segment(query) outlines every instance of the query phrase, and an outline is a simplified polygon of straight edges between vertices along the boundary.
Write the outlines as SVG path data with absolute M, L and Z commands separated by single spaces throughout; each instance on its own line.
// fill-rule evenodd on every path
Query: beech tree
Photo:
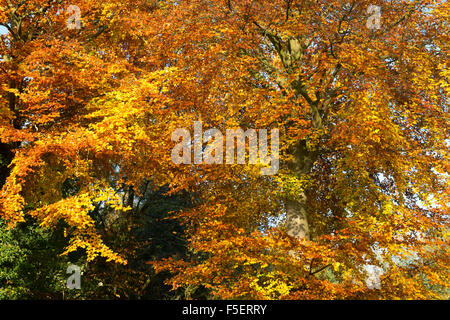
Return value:
M 191 255 L 148 261 L 158 271 L 169 270 L 174 276 L 167 282 L 175 288 L 183 286 L 204 286 L 219 298 L 287 299 L 422 298 L 442 298 L 442 288 L 448 286 L 448 184 L 449 2 L 431 0 L 365 1 L 228 0 L 152 1 L 12 1 L 0 1 L 0 24 L 8 30 L 0 44 L 3 58 L 0 64 L 0 134 L 3 163 L 0 178 L 5 180 L 0 193 L 0 214 L 13 228 L 27 216 L 35 217 L 43 227 L 53 229 L 60 220 L 67 222 L 70 241 L 65 253 L 85 248 L 89 262 L 100 256 L 112 263 L 126 264 L 125 255 L 105 245 L 95 224 L 96 205 L 108 209 L 110 219 L 131 214 L 145 181 L 151 181 L 154 188 L 169 186 L 168 195 L 184 190 L 196 196 L 195 207 L 174 212 L 172 216 L 183 222 Z M 281 166 L 277 175 L 260 175 L 260 164 L 174 164 L 170 157 L 173 148 L 172 133 L 179 128 L 193 129 L 194 121 L 201 121 L 204 129 L 279 129 Z M 367 265 L 382 269 L 378 287 L 367 288 Z M 79 8 L 81 21 L 66 9 L 72 4 Z M 70 181 L 73 191 L 65 195 L 62 186 Z

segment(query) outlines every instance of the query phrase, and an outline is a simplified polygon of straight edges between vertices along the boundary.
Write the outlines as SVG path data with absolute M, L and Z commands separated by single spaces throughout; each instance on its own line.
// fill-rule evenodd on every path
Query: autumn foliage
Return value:
M 118 217 L 132 214 L 134 202 L 124 203 L 120 190 L 130 186 L 137 194 L 147 180 L 156 188 L 168 185 L 170 194 L 186 190 L 196 200 L 192 208 L 172 213 L 185 226 L 190 257 L 148 261 L 156 270 L 173 272 L 169 284 L 176 288 L 188 285 L 203 286 L 220 298 L 291 299 L 443 299 L 442 288 L 448 287 L 449 173 L 449 2 L 440 0 L 352 1 L 243 0 L 135 1 L 107 0 L 60 1 L 34 0 L 0 0 L 0 24 L 9 28 L 0 41 L 0 137 L 4 179 L 0 194 L 0 216 L 13 227 L 32 216 L 43 226 L 52 229 L 61 220 L 67 223 L 70 242 L 65 253 L 84 248 L 89 261 L 101 257 L 113 263 L 127 264 L 124 256 L 104 243 L 91 212 L 100 203 Z M 202 121 L 204 128 L 280 129 L 281 168 L 276 176 L 261 176 L 258 165 L 176 165 L 171 161 L 172 132 L 178 128 L 193 129 L 193 121 Z M 67 29 L 68 6 L 72 4 L 81 8 L 82 29 Z M 382 7 L 380 29 L 367 28 L 369 5 Z M 368 265 L 383 269 L 377 289 L 367 287 Z M 292 224 L 301 219 L 303 232 L 293 229 Z M 63 192 L 68 181 L 72 183 L 71 193 Z

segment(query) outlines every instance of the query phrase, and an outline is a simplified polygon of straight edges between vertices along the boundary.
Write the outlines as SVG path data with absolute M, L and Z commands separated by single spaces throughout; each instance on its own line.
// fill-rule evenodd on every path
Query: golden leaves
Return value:
M 187 284 L 204 284 L 222 298 L 359 298 L 369 296 L 361 269 L 368 262 L 385 267 L 382 289 L 376 297 L 434 297 L 434 293 L 422 286 L 421 275 L 441 286 L 444 273 L 448 269 L 443 230 L 448 230 L 448 103 L 449 83 L 447 34 L 436 31 L 446 26 L 448 3 L 435 4 L 435 10 L 416 10 L 410 18 L 392 26 L 387 24 L 404 16 L 404 2 L 394 2 L 383 10 L 384 24 L 379 32 L 370 35 L 362 15 L 371 1 L 360 1 L 354 9 L 343 8 L 340 1 L 300 3 L 287 12 L 284 0 L 236 3 L 231 13 L 221 1 L 168 1 L 155 7 L 146 1 L 83 1 L 83 32 L 76 33 L 49 27 L 50 20 L 64 26 L 64 17 L 50 10 L 51 19 L 30 15 L 42 34 L 18 41 L 8 34 L 8 50 L 15 54 L 2 63 L 0 98 L 0 136 L 3 143 L 19 142 L 8 179 L 0 192 L 0 212 L 13 226 L 27 215 L 35 216 L 42 225 L 51 228 L 61 219 L 68 223 L 71 242 L 65 253 L 84 247 L 90 261 L 101 255 L 110 261 L 126 262 L 103 243 L 91 215 L 94 205 L 101 203 L 118 215 L 128 212 L 113 185 L 139 186 L 145 180 L 152 180 L 155 186 L 170 185 L 170 193 L 186 189 L 197 196 L 199 205 L 178 214 L 188 228 L 187 239 L 193 252 L 205 254 L 205 258 L 185 261 L 171 259 L 155 263 L 156 269 L 176 272 L 171 282 L 175 288 Z M 280 128 L 282 135 L 282 168 L 280 176 L 262 178 L 249 166 L 174 166 L 170 160 L 171 132 L 197 120 L 220 130 L 240 126 L 247 128 Z M 313 236 L 312 241 L 298 241 L 285 235 L 282 225 L 286 213 L 283 200 L 307 198 L 306 209 Z M 293 158 L 289 147 L 305 140 L 306 151 L 319 153 L 308 173 L 300 176 L 285 164 Z M 62 183 L 75 180 L 77 191 L 63 196 Z M 39 9 L 44 1 L 29 1 L 21 10 Z M 413 253 L 435 265 L 411 264 Z M 1 7 L 0 19 L 12 13 Z

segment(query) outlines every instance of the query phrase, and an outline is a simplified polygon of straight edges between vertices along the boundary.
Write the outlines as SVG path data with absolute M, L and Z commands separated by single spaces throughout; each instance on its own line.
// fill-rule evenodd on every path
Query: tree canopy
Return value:
M 166 197 L 184 192 L 191 197 L 189 205 L 175 206 L 169 217 L 181 222 L 180 239 L 187 244 L 187 254 L 150 255 L 147 263 L 159 272 L 170 271 L 167 281 L 173 288 L 202 286 L 217 298 L 290 299 L 424 299 L 442 298 L 448 285 L 449 175 L 449 2 L 440 0 L 349 1 L 335 0 L 300 1 L 294 0 L 173 0 L 97 1 L 0 0 L 0 25 L 8 31 L 1 35 L 0 86 L 0 216 L 13 228 L 31 218 L 44 228 L 52 230 L 64 222 L 69 240 L 62 254 L 83 250 L 89 263 L 102 258 L 110 264 L 126 265 L 134 245 L 125 241 L 113 246 L 105 230 L 117 219 L 133 222 L 144 214 L 142 201 L 148 189 L 165 191 Z M 194 121 L 201 121 L 204 129 L 279 129 L 280 167 L 276 175 L 260 175 L 260 164 L 177 164 L 172 161 L 172 133 L 181 127 L 193 131 Z M 377 289 L 367 287 L 368 265 L 382 269 Z M 381 18 L 377 27 L 369 29 L 373 13 L 368 7 L 379 6 Z M 75 27 L 67 22 L 77 14 L 67 9 L 71 4 L 79 9 L 81 19 Z M 127 237 L 126 227 L 120 237 Z

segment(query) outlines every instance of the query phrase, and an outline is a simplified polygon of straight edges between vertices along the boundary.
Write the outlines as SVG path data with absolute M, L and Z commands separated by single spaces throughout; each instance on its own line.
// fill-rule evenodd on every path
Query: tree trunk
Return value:
M 9 166 L 14 158 L 14 149 L 18 148 L 20 144 L 19 142 L 6 144 L 0 141 L 0 189 L 2 188 L 10 174 L 10 170 Z M 16 105 L 17 101 L 15 93 L 9 92 L 8 95 L 8 105 L 10 110 L 15 113 L 15 117 L 12 124 L 15 129 L 20 129 L 21 127 L 20 118 L 16 109 Z M 15 80 L 9 80 L 9 89 L 17 89 L 18 87 Z M 9 61 L 12 58 L 8 57 Z M 14 71 L 18 68 L 13 68 Z
M 285 202 L 286 213 L 287 217 L 286 224 L 287 233 L 291 236 L 295 237 L 299 240 L 310 240 L 309 224 L 308 224 L 306 208 L 306 204 L 304 201 L 292 200 L 287 199 Z
M 14 157 L 14 153 L 11 149 L 11 145 L 3 143 L 0 142 L 0 189 L 1 189 L 6 181 L 6 180 L 10 173 L 10 169 L 9 166 Z
M 296 200 L 291 198 L 285 199 L 286 221 L 286 229 L 288 234 L 300 240 L 310 240 L 310 233 L 307 212 L 308 201 L 306 191 L 301 194 L 296 196 Z M 308 150 L 306 144 L 306 140 L 302 140 L 291 148 L 290 152 L 294 159 L 288 164 L 288 168 L 299 178 L 311 172 L 311 170 L 315 161 L 318 157 L 318 152 Z

